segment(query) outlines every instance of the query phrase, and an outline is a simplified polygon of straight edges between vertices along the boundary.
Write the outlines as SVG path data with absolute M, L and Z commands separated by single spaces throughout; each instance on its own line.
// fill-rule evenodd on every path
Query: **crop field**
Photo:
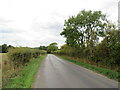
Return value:
M 4 81 L 6 77 L 7 78 L 8 77 L 4 74 L 9 73 L 6 75 L 10 74 L 9 71 L 10 73 L 11 68 L 9 64 L 10 64 L 10 62 L 8 58 L 7 53 L 0 53 L 0 82 L 1 84 L 0 84 L 1 85 L 2 85 L 2 80 L 3 79 Z M 0 88 L 2 87 L 2 86 L 1 87 L 0 85 Z M 12 71 L 11 70 L 11 72 L 12 72 Z
M 2 66 L 1 68 L 2 64 L 2 53 L 0 53 L 0 90 L 2 87 Z
M 11 66 L 12 62 L 8 59 L 7 53 L 0 53 L 0 55 L 1 59 L 0 59 L 2 66 L 2 83 L 4 87 L 4 83 L 8 82 L 7 81 L 11 76 L 13 72 L 15 72 L 13 69 L 12 64 Z

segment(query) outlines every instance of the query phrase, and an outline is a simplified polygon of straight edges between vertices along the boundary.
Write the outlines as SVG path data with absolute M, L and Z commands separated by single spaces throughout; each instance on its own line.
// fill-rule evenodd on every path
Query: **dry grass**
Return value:
M 26 88 L 30 88 L 35 78 L 35 76 L 39 68 L 40 64 L 44 59 L 46 56 L 47 55 L 43 55 L 41 56 L 37 57 L 39 58 L 32 58 L 30 62 L 28 62 L 26 66 L 24 66 L 22 70 L 20 70 L 22 71 L 18 73 L 17 76 L 13 77 L 9 80 L 7 84 L 4 88 L 21 88 L 19 89 Z M 24 90 L 28 90 L 30 89 L 26 89 Z
M 2 87 L 2 53 L 0 53 L 0 90 Z
M 2 86 L 4 86 L 7 82 L 11 76 L 12 76 L 15 71 L 11 61 L 8 59 L 7 53 L 0 53 L 1 61 L 0 59 L 2 66 Z

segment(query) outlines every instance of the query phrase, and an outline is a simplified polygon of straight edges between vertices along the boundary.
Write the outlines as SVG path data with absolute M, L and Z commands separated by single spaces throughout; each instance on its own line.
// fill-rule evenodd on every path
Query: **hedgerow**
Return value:
M 13 65 L 18 67 L 20 65 L 24 65 L 28 62 L 29 62 L 31 58 L 36 58 L 40 55 L 46 53 L 43 51 L 41 51 L 37 49 L 32 49 L 24 47 L 16 47 L 18 48 L 13 48 L 9 49 L 8 56 L 10 59 L 10 60 L 15 64 Z

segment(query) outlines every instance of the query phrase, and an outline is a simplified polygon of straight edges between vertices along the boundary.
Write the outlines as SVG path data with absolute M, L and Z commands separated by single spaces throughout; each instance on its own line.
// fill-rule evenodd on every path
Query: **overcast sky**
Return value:
M 65 19 L 68 19 L 69 16 L 75 15 L 79 13 L 80 11 L 84 9 L 89 10 L 100 10 L 104 12 L 102 13 L 109 15 L 109 20 L 111 20 L 113 22 L 117 22 L 118 16 L 118 1 L 120 0 L 0 0 L 0 44 L 7 43 L 5 44 L 10 44 L 16 46 L 24 46 L 37 47 L 41 45 L 48 45 L 53 42 L 57 42 L 59 46 L 65 43 L 65 37 L 64 39 L 61 35 L 60 37 L 60 32 L 62 31 Z

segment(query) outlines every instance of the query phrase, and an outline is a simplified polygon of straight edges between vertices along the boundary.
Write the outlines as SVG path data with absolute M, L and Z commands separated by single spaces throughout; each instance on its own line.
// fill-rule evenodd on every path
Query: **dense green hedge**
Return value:
M 31 88 L 31 86 L 35 78 L 35 76 L 39 68 L 40 64 L 44 59 L 46 56 L 47 55 L 43 55 L 41 56 L 40 56 L 37 58 L 32 59 L 31 62 L 28 63 L 28 65 L 23 67 L 21 71 L 22 72 L 17 73 L 17 76 L 10 78 L 7 83 L 5 87 L 4 85 L 4 88 L 11 88 L 11 89 L 12 90 L 12 88 L 17 88 L 17 89 L 20 88 L 20 89 L 23 88 Z M 30 89 L 26 89 L 24 90 L 28 90 Z
M 11 61 L 13 61 L 13 62 L 15 66 L 24 65 L 28 62 L 29 62 L 31 58 L 37 58 L 39 55 L 44 54 L 45 54 L 45 51 L 41 51 L 37 49 L 33 49 L 21 47 L 17 48 L 13 48 L 9 50 L 8 55 Z
M 9 56 L 7 58 L 7 56 L 2 58 L 5 58 L 3 59 L 2 68 L 3 72 L 2 73 L 2 85 L 3 87 L 8 83 L 9 79 L 13 78 L 18 75 L 18 71 L 19 72 L 25 67 L 29 65 L 29 63 L 35 63 L 39 61 L 35 61 L 33 60 L 37 60 L 40 58 L 36 59 L 34 59 L 46 53 L 44 50 L 35 49 L 31 48 L 21 47 L 13 47 L 15 48 L 10 48 L 7 54 L 5 54 Z

